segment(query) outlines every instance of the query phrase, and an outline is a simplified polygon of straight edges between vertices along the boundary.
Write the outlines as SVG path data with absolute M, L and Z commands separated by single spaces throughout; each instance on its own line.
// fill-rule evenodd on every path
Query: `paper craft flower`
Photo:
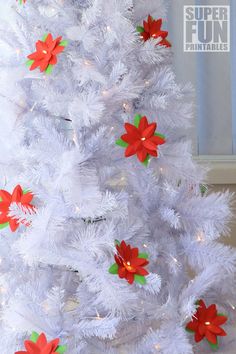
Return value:
M 125 157 L 129 157 L 136 154 L 139 161 L 147 165 L 151 156 L 157 157 L 158 153 L 157 146 L 165 143 L 166 141 L 164 135 L 155 132 L 157 127 L 157 123 L 148 123 L 146 116 L 136 115 L 134 121 L 134 125 L 126 122 L 124 126 L 127 133 L 121 136 L 121 138 L 116 141 L 116 144 L 126 148 L 125 153 Z
M 26 0 L 16 0 L 19 1 L 20 5 L 27 3 L 26 2 Z
M 44 333 L 39 334 L 35 332 L 33 332 L 30 338 L 30 340 L 25 340 L 24 344 L 26 351 L 19 351 L 14 353 L 17 354 L 50 354 L 57 353 L 64 354 L 66 350 L 66 347 L 64 346 L 59 345 L 59 338 L 55 339 L 50 342 L 48 342 Z
M 34 206 L 31 203 L 31 202 L 33 198 L 33 194 L 32 193 L 27 191 L 25 193 L 22 189 L 20 185 L 17 185 L 14 189 L 12 194 L 4 190 L 0 190 L 0 229 L 4 228 L 5 227 L 10 226 L 11 231 L 16 231 L 19 226 L 19 220 L 8 215 L 10 210 L 9 210 L 12 203 L 16 203 L 20 206 L 21 206 L 24 211 L 34 212 L 35 210 Z M 21 221 L 22 224 L 25 221 Z M 25 225 L 28 226 L 27 222 Z
M 140 34 L 141 38 L 145 41 L 146 41 L 151 38 L 160 39 L 160 41 L 156 44 L 159 45 L 165 46 L 167 47 L 171 47 L 171 46 L 170 42 L 165 38 L 168 36 L 168 32 L 166 31 L 161 30 L 162 23 L 162 19 L 155 20 L 149 15 L 147 21 L 143 21 L 143 27 L 138 25 L 137 30 Z
M 121 278 L 125 278 L 129 284 L 132 284 L 134 281 L 140 284 L 144 285 L 146 282 L 145 276 L 149 274 L 147 270 L 144 267 L 149 264 L 148 257 L 147 253 L 139 253 L 139 248 L 132 248 L 123 241 L 120 244 L 118 240 L 116 242 L 117 255 L 116 253 L 114 256 L 116 264 L 115 262 L 109 269 L 110 274 L 117 274 Z
M 193 316 L 191 321 L 186 325 L 186 330 L 190 332 L 195 332 L 195 342 L 199 342 L 206 337 L 209 343 L 213 348 L 217 348 L 218 346 L 217 340 L 217 336 L 227 336 L 226 332 L 219 326 L 223 325 L 227 321 L 227 317 L 223 314 L 217 313 L 217 309 L 215 304 L 211 305 L 207 308 L 203 300 L 198 301 L 199 306 L 196 312 Z
M 67 44 L 67 41 L 61 41 L 62 37 L 60 36 L 55 39 L 54 40 L 50 32 L 49 34 L 45 35 L 43 39 L 44 40 L 38 40 L 36 43 L 36 52 L 32 53 L 33 54 L 28 55 L 28 59 L 27 64 L 30 68 L 30 70 L 33 70 L 39 67 L 41 72 L 51 73 L 53 67 L 57 62 L 57 55 L 62 52 L 65 48 Z

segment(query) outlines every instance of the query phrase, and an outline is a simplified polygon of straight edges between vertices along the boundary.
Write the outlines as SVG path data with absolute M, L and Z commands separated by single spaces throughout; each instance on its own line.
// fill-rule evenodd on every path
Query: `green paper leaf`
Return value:
M 140 114 L 136 114 L 138 115 L 135 115 L 134 120 L 134 125 L 138 128 L 140 121 L 142 117 Z
M 207 341 L 210 346 L 212 350 L 218 350 L 219 346 L 218 348 L 218 342 L 215 344 L 212 343 L 207 340 Z
M 128 143 L 124 142 L 121 138 L 116 140 L 116 144 L 122 147 L 127 147 L 128 145 Z
M 227 317 L 225 314 L 221 313 L 217 313 L 217 316 L 222 316 Z
M 39 335 L 37 332 L 32 332 L 30 339 L 32 342 L 36 343 L 38 339 Z
M 115 262 L 109 269 L 109 273 L 114 274 L 118 274 L 118 266 Z
M 34 62 L 34 60 L 29 60 L 26 62 L 26 66 L 30 67 Z
M 195 332 L 191 330 L 186 327 L 185 326 L 185 330 L 190 333 L 195 333 Z
M 65 347 L 67 346 L 58 346 L 55 352 L 57 353 L 64 354 L 67 348 Z
M 60 42 L 59 45 L 60 46 L 66 47 L 68 45 L 68 41 L 66 40 L 64 40 Z
M 137 32 L 141 33 L 144 32 L 144 27 L 140 26 L 137 26 L 136 28 Z
M 160 133 L 154 133 L 154 135 L 160 137 L 165 140 L 166 138 L 164 137 L 166 136 Z
M 9 222 L 1 224 L 0 225 L 0 230 L 5 228 L 9 226 Z
M 45 71 L 46 74 L 51 74 L 53 67 L 53 65 L 49 64 L 46 70 Z
M 202 196 L 206 195 L 205 194 L 208 190 L 207 186 L 202 184 L 199 185 L 200 191 Z
M 44 34 L 43 38 L 42 36 L 42 41 L 45 42 L 47 38 L 48 34 L 47 32 L 46 34 Z
M 115 240 L 115 245 L 119 245 L 120 247 L 120 241 L 116 239 Z
M 147 253 L 139 253 L 138 256 L 138 258 L 147 259 L 149 258 L 147 257 L 149 257 Z
M 147 167 L 149 163 L 150 157 L 150 155 L 148 155 L 144 161 L 143 160 L 142 164 Z
M 139 275 L 135 274 L 134 277 L 135 282 L 141 284 L 141 285 L 145 285 L 146 284 L 146 280 L 144 276 Z
M 24 195 L 28 193 L 31 193 L 31 191 L 27 189 L 23 190 L 23 193 Z
M 200 300 L 197 300 L 195 303 L 195 305 L 199 305 L 200 304 Z

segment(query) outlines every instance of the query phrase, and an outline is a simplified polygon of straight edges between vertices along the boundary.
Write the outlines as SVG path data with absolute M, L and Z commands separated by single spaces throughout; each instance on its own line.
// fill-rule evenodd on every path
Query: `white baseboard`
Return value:
M 232 155 L 201 155 L 197 156 L 194 156 L 194 160 L 201 164 L 207 165 L 211 168 L 208 174 L 208 178 L 207 182 L 210 184 L 236 184 L 236 156 Z

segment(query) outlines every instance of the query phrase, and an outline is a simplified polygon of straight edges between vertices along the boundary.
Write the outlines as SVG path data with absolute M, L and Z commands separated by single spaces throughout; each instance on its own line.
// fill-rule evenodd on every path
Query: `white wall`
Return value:
M 233 152 L 232 113 L 231 90 L 231 58 L 230 53 L 189 53 L 183 52 L 183 5 L 229 5 L 231 0 L 169 0 L 168 23 L 169 37 L 173 45 L 174 57 L 174 63 L 176 75 L 179 82 L 186 82 L 191 81 L 196 91 L 196 126 L 192 133 L 195 150 L 195 154 L 206 155 L 231 155 Z M 236 4 L 236 0 L 233 0 Z

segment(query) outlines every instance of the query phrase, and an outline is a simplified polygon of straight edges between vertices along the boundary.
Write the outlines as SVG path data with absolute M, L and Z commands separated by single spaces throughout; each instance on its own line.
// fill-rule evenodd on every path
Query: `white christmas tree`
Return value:
M 1 143 L 0 240 L 1 353 L 49 354 L 53 353 L 84 354 L 147 354 L 152 353 L 175 354 L 210 353 L 219 345 L 218 353 L 232 353 L 236 343 L 233 327 L 235 319 L 235 278 L 236 252 L 218 241 L 220 236 L 228 233 L 227 224 L 231 216 L 229 193 L 209 194 L 202 184 L 207 173 L 192 161 L 188 129 L 192 120 L 191 87 L 178 85 L 171 67 L 172 51 L 167 32 L 162 30 L 161 20 L 167 17 L 163 0 L 69 0 L 5 0 L 0 6 L 1 53 L 0 64 Z M 203 301 L 206 305 L 217 304 L 206 311 Z

